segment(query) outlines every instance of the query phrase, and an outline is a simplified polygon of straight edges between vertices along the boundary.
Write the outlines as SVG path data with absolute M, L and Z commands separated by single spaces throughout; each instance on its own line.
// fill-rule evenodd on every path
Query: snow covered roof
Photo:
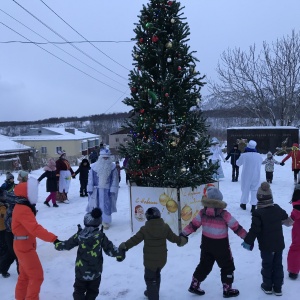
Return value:
M 1 135 L 0 136 L 0 153 L 3 152 L 16 152 L 25 151 L 31 149 L 31 147 L 12 141 L 9 137 Z
M 56 133 L 57 134 L 46 135 L 48 134 L 21 136 L 17 136 L 11 137 L 11 140 L 26 141 L 37 141 L 62 140 L 77 140 L 90 139 L 88 140 L 95 139 L 99 139 L 99 135 L 91 134 L 93 133 L 84 132 L 74 128 L 74 129 L 71 130 L 75 133 L 67 132 L 64 127 L 42 127 L 45 129 L 49 131 Z
M 238 130 L 239 129 L 252 129 L 250 130 L 255 129 L 277 129 L 275 130 L 282 129 L 299 129 L 299 128 L 292 126 L 251 126 L 247 127 L 230 127 L 226 129 L 234 129 Z

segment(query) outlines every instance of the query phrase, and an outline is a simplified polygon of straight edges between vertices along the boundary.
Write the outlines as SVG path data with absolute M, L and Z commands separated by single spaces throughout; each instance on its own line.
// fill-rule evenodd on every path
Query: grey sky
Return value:
M 130 111 L 131 107 L 125 106 L 122 101 L 128 92 L 128 73 L 132 66 L 131 52 L 134 42 L 127 43 L 94 43 L 106 56 L 87 43 L 74 44 L 93 59 L 89 58 L 69 45 L 56 45 L 85 63 L 83 64 L 52 45 L 39 45 L 45 49 L 96 79 L 89 77 L 32 44 L 10 43 L 0 43 L 0 98 L 1 104 L 0 121 L 37 120 L 52 117 L 84 116 L 94 114 Z M 191 33 L 189 42 L 191 49 L 197 51 L 198 64 L 197 70 L 210 79 L 216 79 L 215 68 L 222 52 L 228 48 L 239 47 L 244 50 L 255 43 L 259 48 L 264 40 L 270 43 L 283 36 L 289 35 L 293 29 L 299 31 L 299 22 L 300 0 L 254 0 L 250 1 L 234 0 L 181 0 L 181 4 L 186 7 L 183 12 L 189 24 Z M 138 16 L 143 4 L 149 3 L 147 0 L 117 0 L 113 1 L 95 0 L 42 0 L 89 41 L 129 41 L 133 36 L 134 22 L 138 21 Z M 0 42 L 11 41 L 25 41 L 27 40 L 4 26 L 3 23 L 32 41 L 45 42 L 45 39 L 38 36 L 7 15 L 7 13 L 50 41 L 63 42 L 61 38 L 53 33 L 24 10 L 12 0 L 0 0 Z M 39 0 L 14 0 L 70 42 L 84 40 L 64 23 Z M 201 95 L 206 95 L 208 91 L 204 86 Z

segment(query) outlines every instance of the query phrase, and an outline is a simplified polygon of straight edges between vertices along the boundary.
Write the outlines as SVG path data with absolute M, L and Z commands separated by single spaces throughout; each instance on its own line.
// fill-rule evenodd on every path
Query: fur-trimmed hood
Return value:
M 227 207 L 227 203 L 221 200 L 213 199 L 209 199 L 204 197 L 201 201 L 204 207 L 210 208 L 225 209 Z
M 204 207 L 203 212 L 206 216 L 213 217 L 219 216 L 227 206 L 227 203 L 223 201 L 218 199 L 204 198 L 201 201 Z

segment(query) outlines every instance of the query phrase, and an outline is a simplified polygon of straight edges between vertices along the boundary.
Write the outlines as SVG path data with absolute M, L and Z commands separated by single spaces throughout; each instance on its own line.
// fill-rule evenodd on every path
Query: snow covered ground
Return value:
M 143 293 L 145 289 L 143 274 L 143 257 L 142 253 L 143 243 L 127 252 L 126 259 L 120 263 L 104 254 L 104 266 L 98 299 L 126 299 L 131 300 L 144 299 Z M 195 268 L 199 261 L 201 232 L 200 230 L 189 238 L 189 243 L 184 247 L 178 247 L 174 244 L 168 243 L 168 263 L 162 271 L 162 280 L 160 294 L 160 300 L 172 299 L 177 300 L 198 298 L 198 296 L 191 294 L 187 291 Z M 57 252 L 52 244 L 38 240 L 38 251 L 44 270 L 44 280 L 40 295 L 40 300 L 51 300 L 56 299 L 67 300 L 72 299 L 74 276 L 74 265 L 77 248 L 67 251 Z M 45 186 L 46 180 L 41 181 L 39 188 L 39 198 L 37 219 L 40 224 L 63 240 L 68 238 L 77 231 L 77 224 L 83 224 L 83 219 L 88 198 L 79 198 L 79 181 L 78 177 L 71 182 L 69 194 L 70 204 L 62 204 L 57 208 L 49 208 L 42 203 L 47 195 Z M 230 242 L 236 267 L 235 276 L 233 287 L 240 289 L 240 295 L 238 299 L 248 300 L 269 299 L 276 296 L 264 294 L 260 289 L 261 279 L 260 271 L 261 267 L 261 260 L 257 242 L 252 253 L 241 247 L 242 240 L 230 230 Z M 131 236 L 129 192 L 125 180 L 125 175 L 122 170 L 122 179 L 120 186 L 118 201 L 118 212 L 113 215 L 113 223 L 110 229 L 106 231 L 108 237 L 116 246 Z M 231 163 L 221 163 L 226 177 L 220 181 L 220 188 L 228 205 L 228 210 L 240 223 L 248 231 L 251 221 L 250 206 L 249 204 L 246 211 L 240 210 L 239 201 L 241 195 L 240 182 L 231 182 Z M 271 186 L 273 193 L 274 201 L 289 213 L 292 207 L 290 203 L 294 183 L 289 159 L 283 167 L 275 164 L 274 180 Z M 291 239 L 291 228 L 283 227 L 286 246 L 283 255 L 283 262 L 285 273 L 285 279 L 282 299 L 296 299 L 299 288 L 299 279 L 293 281 L 289 279 L 286 269 L 286 259 Z M 219 268 L 216 264 L 213 270 L 201 286 L 207 293 L 201 298 L 213 300 L 223 299 Z M 13 300 L 17 274 L 15 264 L 10 269 L 11 276 L 7 279 L 0 277 L 0 300 Z M 32 171 L 31 176 L 38 178 L 43 169 Z M 262 167 L 261 180 L 265 179 L 264 165 Z M 0 183 L 4 182 L 6 175 L 0 175 Z M 279 162 L 283 157 L 276 157 Z

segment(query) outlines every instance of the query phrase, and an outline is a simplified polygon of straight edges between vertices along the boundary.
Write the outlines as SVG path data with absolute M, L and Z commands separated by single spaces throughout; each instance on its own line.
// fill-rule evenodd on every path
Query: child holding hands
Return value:
M 295 188 L 293 193 L 291 202 L 293 206 L 293 209 L 291 215 L 291 219 L 294 221 L 292 231 L 292 242 L 289 249 L 288 253 L 287 262 L 287 266 L 289 274 L 289 278 L 293 279 L 297 279 L 300 269 L 300 186 L 298 183 L 295 187 Z
M 145 214 L 147 220 L 146 222 L 135 235 L 126 241 L 120 244 L 119 248 L 126 251 L 144 241 L 144 246 L 143 250 L 144 254 L 144 264 L 145 270 L 144 277 L 147 289 L 144 293 L 149 300 L 159 300 L 159 293 L 161 278 L 160 274 L 167 261 L 167 245 L 166 240 L 175 243 L 179 246 L 183 246 L 188 242 L 187 238 L 181 236 L 177 236 L 165 222 L 161 217 L 160 211 L 155 207 L 150 207 Z
M 75 279 L 73 297 L 76 300 L 84 299 L 95 300 L 99 293 L 99 288 L 101 281 L 101 277 L 103 265 L 103 260 L 102 249 L 108 256 L 117 257 L 118 262 L 125 259 L 125 251 L 116 248 L 99 227 L 102 222 L 102 211 L 98 208 L 94 208 L 91 212 L 86 214 L 84 218 L 84 223 L 85 227 L 83 230 L 78 224 L 78 232 L 76 233 L 66 241 L 57 241 L 55 244 L 55 249 L 59 251 L 64 250 L 70 250 L 75 247 L 78 246 L 75 268 Z
M 221 281 L 223 285 L 223 297 L 226 298 L 235 297 L 239 295 L 239 290 L 231 288 L 234 280 L 234 273 L 235 267 L 229 243 L 228 232 L 228 227 L 233 230 L 233 232 L 243 239 L 247 233 L 234 217 L 225 209 L 227 205 L 223 200 L 223 196 L 217 187 L 209 187 L 207 190 L 207 196 L 202 199 L 202 203 L 204 207 L 183 230 L 181 234 L 184 236 L 188 236 L 202 226 L 202 232 L 201 251 L 200 262 L 194 272 L 191 284 L 188 290 L 190 292 L 197 295 L 204 295 L 205 291 L 200 288 L 200 285 L 206 278 L 211 271 L 215 262 L 216 261 L 221 270 Z
M 285 248 L 284 239 L 282 228 L 282 224 L 291 225 L 289 216 L 281 207 L 273 202 L 273 198 L 269 183 L 263 181 L 257 192 L 257 208 L 252 213 L 252 220 L 250 229 L 242 244 L 243 247 L 248 250 L 252 250 L 255 239 L 257 238 L 262 260 L 262 268 L 261 272 L 262 276 L 262 280 L 261 289 L 267 294 L 272 294 L 273 292 L 277 296 L 282 296 L 282 291 L 283 279 L 284 275 L 283 271 L 282 258 L 283 249 Z

